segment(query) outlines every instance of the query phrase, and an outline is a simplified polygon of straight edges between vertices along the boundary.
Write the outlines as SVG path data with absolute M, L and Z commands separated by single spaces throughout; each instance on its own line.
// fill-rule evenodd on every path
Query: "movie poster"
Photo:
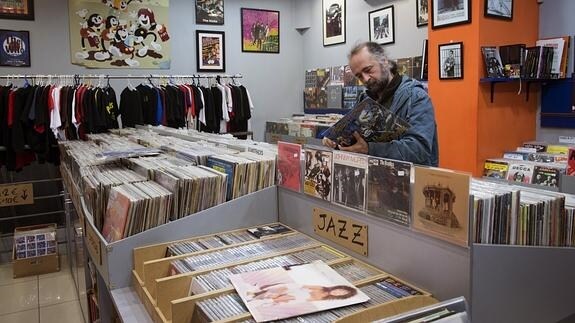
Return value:
M 72 63 L 91 68 L 128 68 L 169 69 L 171 60 L 170 30 L 168 26 L 169 18 L 169 0 L 69 0 L 69 11 L 71 54 Z

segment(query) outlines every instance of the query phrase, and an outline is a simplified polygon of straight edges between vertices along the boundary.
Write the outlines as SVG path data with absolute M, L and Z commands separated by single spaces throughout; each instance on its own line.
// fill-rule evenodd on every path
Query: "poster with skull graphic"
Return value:
M 171 51 L 170 36 L 168 24 L 169 0 L 69 0 L 71 56 L 72 63 L 91 68 L 134 68 L 157 69 L 170 69 Z

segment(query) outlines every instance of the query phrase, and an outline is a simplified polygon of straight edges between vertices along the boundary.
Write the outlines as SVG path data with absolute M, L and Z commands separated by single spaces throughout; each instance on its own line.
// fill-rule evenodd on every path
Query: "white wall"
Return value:
M 575 45 L 573 37 L 575 30 L 575 19 L 572 18 L 575 11 L 575 1 L 571 0 L 544 0 L 540 7 L 540 16 L 539 37 L 542 38 L 554 37 L 567 35 L 571 35 L 571 43 L 568 56 L 568 77 L 574 70 L 574 51 Z M 557 142 L 559 136 L 575 136 L 575 129 L 551 128 L 540 128 L 540 114 L 541 110 L 539 105 L 537 120 L 537 139 L 552 142 Z
M 304 65 L 305 69 L 334 66 L 347 64 L 347 55 L 351 48 L 357 43 L 369 40 L 369 29 L 368 12 L 392 5 L 394 6 L 395 32 L 395 43 L 383 46 L 392 59 L 421 55 L 423 39 L 427 39 L 427 27 L 416 27 L 416 0 L 398 0 L 394 1 L 384 0 L 346 0 L 346 44 L 323 47 L 322 12 L 322 0 L 308 0 L 300 3 L 298 10 L 312 13 L 311 27 L 303 33 Z
M 35 21 L 0 20 L 0 29 L 30 30 L 31 68 L 0 68 L 0 75 L 13 74 L 76 74 L 145 75 L 150 73 L 165 74 L 191 74 L 196 72 L 195 29 L 225 31 L 226 59 L 226 74 L 240 73 L 245 77 L 240 81 L 250 90 L 255 106 L 252 122 L 255 138 L 263 141 L 265 121 L 287 116 L 302 111 L 301 96 L 304 79 L 302 40 L 300 35 L 294 28 L 293 5 L 291 0 L 225 0 L 225 26 L 195 25 L 195 9 L 193 0 L 171 0 L 168 30 L 171 36 L 172 58 L 170 70 L 149 70 L 105 69 L 91 70 L 71 64 L 69 39 L 68 4 L 67 0 L 35 0 Z M 267 54 L 241 53 L 240 7 L 280 10 L 280 54 Z M 117 81 L 112 83 L 118 93 L 125 87 L 126 81 Z

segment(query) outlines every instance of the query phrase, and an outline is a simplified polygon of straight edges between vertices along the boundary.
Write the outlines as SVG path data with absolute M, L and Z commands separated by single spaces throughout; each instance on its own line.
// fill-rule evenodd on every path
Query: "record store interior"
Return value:
M 509 322 L 536 323 L 575 322 L 575 161 L 574 0 L 8 0 L 0 2 L 0 323 L 120 323 L 288 322 L 477 323 Z

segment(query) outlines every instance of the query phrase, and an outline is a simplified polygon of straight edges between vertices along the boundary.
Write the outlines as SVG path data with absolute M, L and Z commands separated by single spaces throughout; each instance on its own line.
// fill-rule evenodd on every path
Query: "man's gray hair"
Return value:
M 386 59 L 388 60 L 390 72 L 394 75 L 396 75 L 398 71 L 398 67 L 396 61 L 387 58 L 387 56 L 382 46 L 374 42 L 363 42 L 354 46 L 351 50 L 348 56 L 348 59 L 356 55 L 365 48 L 367 48 L 367 51 L 379 61 L 382 67 Z

